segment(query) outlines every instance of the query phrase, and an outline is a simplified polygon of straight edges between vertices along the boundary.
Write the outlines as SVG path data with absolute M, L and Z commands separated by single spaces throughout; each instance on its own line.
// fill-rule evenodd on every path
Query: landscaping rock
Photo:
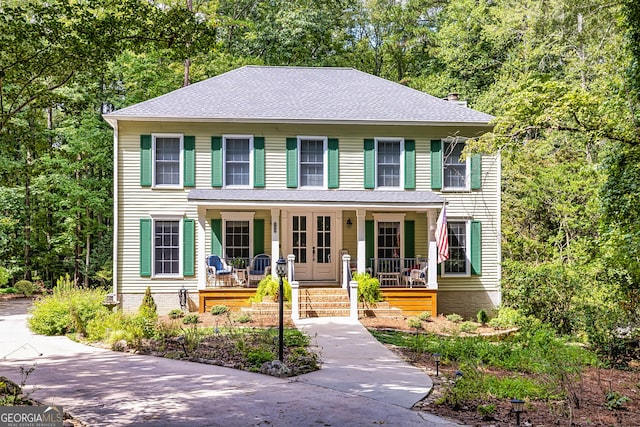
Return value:
M 264 374 L 282 378 L 286 377 L 290 375 L 290 369 L 279 360 L 275 360 L 270 362 L 265 362 L 261 367 L 260 372 Z

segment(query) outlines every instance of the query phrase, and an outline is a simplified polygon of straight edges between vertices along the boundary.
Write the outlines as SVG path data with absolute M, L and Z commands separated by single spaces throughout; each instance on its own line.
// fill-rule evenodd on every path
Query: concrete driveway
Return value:
M 25 389 L 35 399 L 47 404 L 60 405 L 77 419 L 91 426 L 151 425 L 162 426 L 362 426 L 380 425 L 401 426 L 460 426 L 453 422 L 406 408 L 399 395 L 396 403 L 385 401 L 383 391 L 379 393 L 366 380 L 360 384 L 351 374 L 346 384 L 344 367 L 324 375 L 323 370 L 295 378 L 283 379 L 221 367 L 110 351 L 76 343 L 64 337 L 47 337 L 32 334 L 25 325 L 28 301 L 0 302 L 0 374 L 21 383 L 20 368 L 36 367 L 27 379 Z M 410 393 L 417 393 L 410 387 L 403 387 Z M 397 381 L 389 387 L 398 388 Z M 360 394 L 359 387 L 367 391 Z M 422 377 L 417 383 L 424 384 Z

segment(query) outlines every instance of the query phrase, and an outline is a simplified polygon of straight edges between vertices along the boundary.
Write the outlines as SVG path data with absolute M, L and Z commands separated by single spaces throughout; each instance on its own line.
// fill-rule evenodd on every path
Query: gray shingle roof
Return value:
M 121 120 L 184 120 L 262 122 L 305 122 L 330 123 L 347 122 L 370 123 L 443 124 L 487 124 L 494 117 L 432 96 L 423 92 L 350 68 L 271 67 L 263 66 L 246 66 L 105 115 L 106 119 L 113 118 Z
M 310 206 L 349 207 L 383 206 L 387 208 L 395 208 L 399 209 L 408 208 L 414 210 L 420 207 L 433 207 L 441 205 L 446 200 L 431 191 L 363 191 L 341 190 L 311 190 L 291 189 L 287 190 L 253 189 L 194 189 L 189 192 L 188 201 L 207 204 L 249 204 L 271 206 L 303 205 Z

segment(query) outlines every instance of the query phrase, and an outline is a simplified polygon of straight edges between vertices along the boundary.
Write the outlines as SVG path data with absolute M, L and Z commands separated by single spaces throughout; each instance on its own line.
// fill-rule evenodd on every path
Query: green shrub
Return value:
M 498 309 L 497 316 L 488 321 L 488 325 L 493 328 L 498 329 L 505 329 L 512 328 L 518 326 L 523 325 L 527 322 L 526 317 L 517 310 L 509 307 L 503 306 Z
M 26 280 L 19 280 L 15 285 L 16 290 L 26 296 L 31 296 L 38 288 L 35 284 L 30 281 Z
M 474 332 L 477 330 L 478 326 L 474 323 L 470 321 L 467 321 L 460 324 L 459 328 L 461 332 L 469 333 Z
M 69 333 L 86 333 L 87 324 L 100 313 L 108 310 L 102 304 L 105 298 L 106 291 L 99 289 L 85 289 L 77 288 L 71 283 L 67 274 L 66 280 L 61 278 L 51 294 L 35 302 L 31 311 L 31 316 L 28 320 L 28 325 L 33 332 L 45 335 L 61 335 Z
M 139 313 L 146 317 L 157 317 L 157 305 L 154 300 L 152 296 L 150 287 L 148 286 L 145 291 L 142 302 L 139 308 Z
M 239 323 L 247 323 L 251 321 L 251 316 L 248 314 L 242 314 L 237 317 L 236 317 L 235 321 Z
M 414 329 L 421 329 L 423 328 L 422 321 L 417 317 L 411 317 L 407 319 L 407 326 Z
M 455 313 L 453 313 L 445 316 L 450 321 L 456 323 L 458 323 L 462 321 L 463 320 L 462 316 L 459 315 Z
M 103 341 L 112 345 L 124 340 L 128 345 L 139 349 L 143 338 L 151 338 L 157 333 L 156 328 L 156 324 L 147 317 L 140 314 L 126 314 L 119 311 L 113 313 L 106 311 L 100 313 L 94 318 L 89 321 L 87 327 L 87 339 L 90 341 Z
M 211 308 L 211 314 L 215 316 L 216 315 L 220 315 L 228 312 L 229 311 L 229 307 L 225 305 L 216 305 Z
M 263 363 L 271 361 L 275 359 L 275 354 L 268 350 L 259 348 L 257 349 L 253 349 L 247 352 L 246 357 L 249 364 L 253 367 L 259 369 Z
M 8 287 L 6 288 L 0 288 L 0 294 L 15 294 L 19 293 L 18 290 L 13 287 Z
M 192 313 L 194 314 L 186 314 L 188 315 L 184 316 L 183 321 L 184 324 L 195 324 L 199 323 L 199 318 L 198 314 Z
M 429 321 L 431 318 L 431 312 L 427 311 L 424 311 L 418 315 L 418 318 L 423 321 Z
M 168 317 L 172 319 L 176 319 L 181 318 L 184 316 L 184 312 L 180 309 L 173 309 L 168 313 Z
M 373 278 L 367 273 L 353 273 L 352 279 L 358 282 L 358 301 L 373 304 L 382 301 L 382 297 L 379 280 L 377 278 Z
M 492 418 L 495 414 L 497 411 L 496 405 L 492 403 L 490 404 L 483 404 L 478 406 L 477 408 L 478 414 L 482 416 L 484 420 L 485 419 Z
M 10 278 L 10 274 L 8 270 L 4 267 L 0 266 L 0 288 L 6 286 Z
M 279 279 L 274 278 L 272 275 L 269 275 L 262 279 L 259 283 L 254 296 L 250 298 L 250 302 L 262 302 L 264 298 L 268 297 L 273 301 L 278 301 L 279 285 Z M 284 301 L 291 301 L 291 287 L 287 279 L 283 279 L 284 295 Z
M 484 309 L 482 309 L 478 311 L 477 316 L 477 320 L 479 324 L 485 325 L 489 321 L 489 317 L 486 310 Z

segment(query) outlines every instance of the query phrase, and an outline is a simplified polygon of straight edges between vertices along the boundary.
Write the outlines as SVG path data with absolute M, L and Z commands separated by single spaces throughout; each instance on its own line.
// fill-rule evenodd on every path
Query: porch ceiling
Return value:
M 318 206 L 338 208 L 363 209 L 408 210 L 439 208 L 447 200 L 430 191 L 389 191 L 367 190 L 360 191 L 340 190 L 315 190 L 293 189 L 286 190 L 264 189 L 194 189 L 189 192 L 188 201 L 203 205 L 219 206 L 284 207 L 314 207 Z

